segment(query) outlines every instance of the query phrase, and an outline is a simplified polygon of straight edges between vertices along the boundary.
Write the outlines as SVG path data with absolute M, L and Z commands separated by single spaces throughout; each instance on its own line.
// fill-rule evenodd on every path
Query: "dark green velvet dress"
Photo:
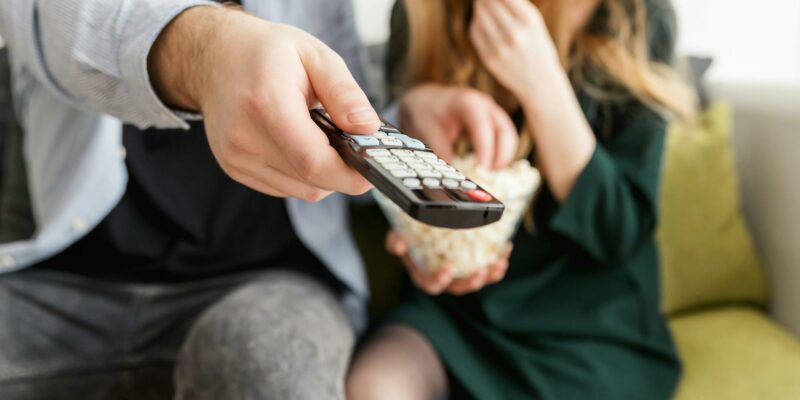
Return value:
M 666 122 L 661 117 L 635 101 L 605 105 L 579 93 L 583 109 L 600 143 L 564 203 L 557 203 L 546 184 L 534 204 L 535 228 L 532 233 L 521 227 L 516 234 L 507 278 L 477 293 L 461 297 L 445 295 L 432 298 L 417 291 L 392 313 L 390 320 L 413 326 L 427 337 L 448 369 L 452 385 L 468 396 L 480 399 L 663 399 L 671 397 L 680 374 L 680 364 L 660 308 L 658 259 L 654 233 L 657 221 L 657 200 Z M 651 18 L 654 45 L 653 56 L 668 61 L 669 53 L 657 49 L 672 49 L 672 20 L 659 24 Z M 403 37 L 395 19 L 392 57 L 397 61 L 398 36 Z

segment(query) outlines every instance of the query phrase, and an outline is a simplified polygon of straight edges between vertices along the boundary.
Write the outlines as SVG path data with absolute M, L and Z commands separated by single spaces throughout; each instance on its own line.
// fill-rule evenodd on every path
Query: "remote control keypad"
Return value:
M 420 190 L 425 188 L 430 189 L 446 189 L 460 193 L 457 197 L 464 200 L 470 200 L 478 202 L 491 201 L 485 199 L 484 192 L 478 193 L 470 193 L 479 187 L 473 182 L 468 180 L 464 175 L 429 151 L 411 151 L 407 149 L 367 149 L 365 153 L 369 156 L 391 175 L 402 180 L 403 185 L 409 189 Z
M 343 133 L 342 135 L 350 139 L 352 143 L 363 149 L 365 154 L 375 162 L 390 175 L 401 181 L 403 186 L 413 190 L 424 190 L 439 189 L 443 192 L 449 190 L 452 196 L 462 201 L 489 202 L 493 200 L 492 196 L 479 188 L 474 182 L 467 180 L 463 174 L 428 150 L 425 144 L 417 139 L 408 136 L 384 122 L 377 132 L 371 135 L 359 135 Z M 439 200 L 447 200 L 447 195 L 435 191 L 426 193 Z M 332 121 L 328 113 L 322 110 L 322 114 L 330 121 Z

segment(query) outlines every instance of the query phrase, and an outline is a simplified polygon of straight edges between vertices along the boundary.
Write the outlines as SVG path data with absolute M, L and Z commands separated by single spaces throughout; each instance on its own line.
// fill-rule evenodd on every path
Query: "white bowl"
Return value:
M 453 265 L 453 277 L 465 277 L 480 269 L 487 267 L 499 259 L 515 232 L 541 182 L 540 173 L 526 160 L 519 160 L 502 171 L 491 171 L 476 166 L 472 156 L 453 160 L 452 165 L 503 202 L 506 208 L 501 219 L 493 224 L 473 229 L 461 229 L 457 230 L 430 226 L 413 219 L 377 190 L 373 190 L 373 194 L 393 228 L 404 237 L 408 243 L 411 257 L 420 268 L 433 273 L 446 264 Z

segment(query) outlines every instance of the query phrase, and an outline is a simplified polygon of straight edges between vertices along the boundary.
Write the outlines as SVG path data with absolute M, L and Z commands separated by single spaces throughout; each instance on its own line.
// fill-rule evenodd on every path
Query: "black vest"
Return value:
M 294 269 L 320 276 L 327 281 L 333 280 L 325 267 L 305 248 L 293 231 L 284 200 L 261 194 L 234 181 L 223 172 L 210 151 L 202 122 L 192 122 L 190 130 L 140 130 L 127 124 L 123 130 L 123 142 L 127 153 L 126 164 L 129 174 L 127 190 L 120 202 L 96 229 L 64 252 L 43 263 L 40 267 L 100 276 L 112 279 L 143 281 L 180 281 L 207 277 L 245 270 L 277 267 Z

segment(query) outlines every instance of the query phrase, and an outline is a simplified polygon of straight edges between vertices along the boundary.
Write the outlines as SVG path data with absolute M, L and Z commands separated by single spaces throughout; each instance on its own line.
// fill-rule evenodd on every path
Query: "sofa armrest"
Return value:
M 754 84 L 712 84 L 713 97 L 729 100 L 734 108 L 734 137 L 745 217 L 752 230 L 757 247 L 764 262 L 770 285 L 771 297 L 770 310 L 777 321 L 800 337 L 800 87 L 758 85 Z

